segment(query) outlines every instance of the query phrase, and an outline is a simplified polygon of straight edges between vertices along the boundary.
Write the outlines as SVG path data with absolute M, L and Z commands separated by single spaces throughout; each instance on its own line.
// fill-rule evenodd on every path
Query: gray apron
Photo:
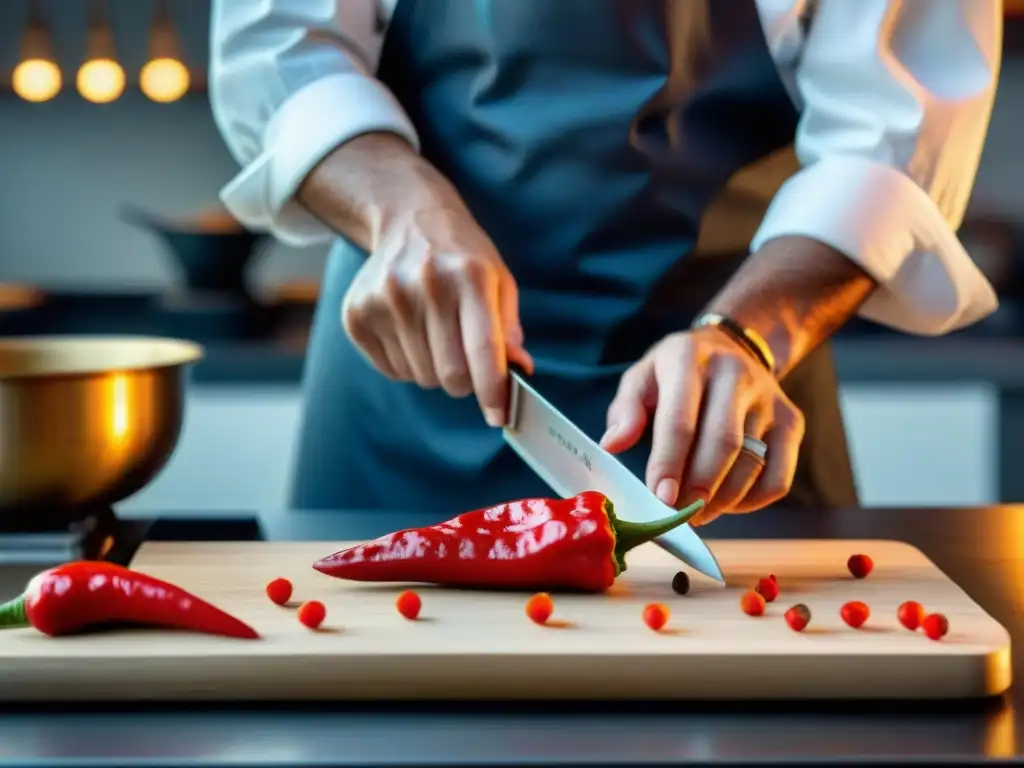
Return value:
M 379 77 L 392 89 L 419 131 L 423 154 L 452 181 L 518 281 L 525 341 L 536 362 L 535 386 L 595 440 L 603 433 L 606 412 L 623 371 L 666 334 L 685 329 L 746 257 L 744 249 L 774 189 L 796 168 L 791 148 L 798 117 L 768 51 L 752 0 L 399 0 L 384 42 Z M 499 431 L 486 427 L 475 401 L 389 381 L 374 371 L 355 350 L 338 321 L 342 299 L 366 254 L 341 242 L 330 255 L 304 376 L 305 403 L 291 503 L 297 509 L 414 510 L 428 524 L 462 511 L 525 496 L 551 492 L 504 444 Z M 854 505 L 856 497 L 829 351 L 822 347 L 789 375 L 784 386 L 807 417 L 807 432 L 790 504 L 829 506 Z M 642 478 L 651 443 L 646 438 L 622 460 Z

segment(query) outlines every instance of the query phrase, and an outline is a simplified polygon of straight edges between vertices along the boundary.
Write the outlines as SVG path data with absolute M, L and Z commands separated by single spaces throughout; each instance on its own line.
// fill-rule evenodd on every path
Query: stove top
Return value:
M 74 560 L 104 558 L 113 548 L 117 540 L 118 520 L 112 508 L 106 507 L 80 514 L 75 522 L 68 522 L 66 512 L 49 514 L 45 512 L 4 517 L 0 512 L 0 564 L 56 564 Z

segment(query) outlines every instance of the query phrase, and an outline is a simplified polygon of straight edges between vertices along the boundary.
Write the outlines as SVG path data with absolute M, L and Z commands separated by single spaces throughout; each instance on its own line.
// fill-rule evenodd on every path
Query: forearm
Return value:
M 876 286 L 876 282 L 853 261 L 834 249 L 815 240 L 803 237 L 778 237 L 766 243 L 750 257 L 708 307 L 708 311 L 727 316 L 743 326 L 757 331 L 769 345 L 776 361 L 776 374 L 781 378 L 819 344 L 828 338 L 854 315 Z
M 401 215 L 461 205 L 457 193 L 444 176 L 425 160 L 401 137 L 388 133 L 370 133 L 355 138 L 335 150 L 315 167 L 298 189 L 297 200 L 308 210 L 327 225 L 366 250 L 373 250 L 388 222 Z

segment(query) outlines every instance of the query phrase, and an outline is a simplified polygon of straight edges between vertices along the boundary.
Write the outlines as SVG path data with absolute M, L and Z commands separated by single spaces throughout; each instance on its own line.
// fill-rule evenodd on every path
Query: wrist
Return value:
M 775 375 L 781 378 L 820 343 L 828 338 L 852 316 L 875 287 L 875 282 L 852 261 L 837 251 L 817 241 L 799 237 L 783 237 L 769 242 L 752 255 L 707 308 L 707 312 L 723 315 L 763 339 L 775 361 Z
M 357 137 L 335 149 L 308 175 L 298 191 L 297 199 L 315 215 L 338 232 L 368 251 L 374 250 L 386 231 L 408 215 L 417 211 L 434 210 L 448 206 L 457 196 L 449 182 L 402 137 L 389 133 L 369 133 Z

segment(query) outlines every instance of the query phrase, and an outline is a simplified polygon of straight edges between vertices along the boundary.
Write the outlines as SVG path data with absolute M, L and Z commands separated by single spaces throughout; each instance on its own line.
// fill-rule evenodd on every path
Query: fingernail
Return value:
M 657 484 L 656 494 L 661 501 L 668 505 L 675 505 L 679 492 L 679 483 L 671 478 L 665 478 Z
M 503 427 L 505 420 L 503 411 L 501 409 L 493 408 L 484 409 L 483 414 L 487 424 L 492 427 Z

